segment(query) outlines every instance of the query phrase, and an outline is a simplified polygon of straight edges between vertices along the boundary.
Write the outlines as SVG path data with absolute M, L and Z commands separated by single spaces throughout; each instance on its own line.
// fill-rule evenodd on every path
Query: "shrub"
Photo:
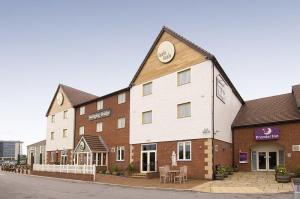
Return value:
M 284 166 L 280 165 L 279 164 L 276 168 L 276 173 L 279 175 L 283 175 L 287 174 L 286 168 Z
M 297 168 L 295 173 L 297 177 L 300 177 L 300 167 Z
M 119 170 L 118 166 L 116 165 L 112 165 L 112 171 L 113 173 L 117 173 Z
M 135 169 L 134 165 L 135 164 L 131 163 L 127 166 L 129 167 L 127 168 L 129 173 L 131 174 L 134 173 Z

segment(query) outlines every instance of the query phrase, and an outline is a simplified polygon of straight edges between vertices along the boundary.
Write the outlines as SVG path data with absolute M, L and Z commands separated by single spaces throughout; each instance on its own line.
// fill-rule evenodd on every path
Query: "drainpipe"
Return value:
M 212 79 L 212 83 L 213 87 L 212 92 L 213 96 L 212 94 L 212 134 L 213 132 L 212 137 L 212 166 L 213 174 L 212 178 L 214 181 L 215 177 L 215 160 L 214 156 L 215 156 L 214 146 L 215 130 L 215 126 L 214 128 L 215 123 L 214 110 L 215 102 L 214 104 L 215 86 L 215 67 L 212 61 L 213 72 Z

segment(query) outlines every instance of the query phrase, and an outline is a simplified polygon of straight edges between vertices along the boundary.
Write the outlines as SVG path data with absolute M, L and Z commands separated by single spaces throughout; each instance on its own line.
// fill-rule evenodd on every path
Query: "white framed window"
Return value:
M 80 126 L 79 129 L 79 135 L 84 135 L 85 131 L 85 130 L 84 126 Z
M 179 86 L 190 83 L 191 81 L 191 69 L 188 69 L 177 73 L 177 85 Z
M 226 94 L 225 89 L 226 91 L 226 83 L 223 78 L 219 75 L 218 75 L 216 79 L 216 94 L 219 99 L 224 103 L 225 103 Z
M 120 94 L 118 96 L 118 104 L 121 104 L 126 102 L 126 94 L 124 93 Z
M 51 151 L 51 162 L 54 162 L 56 158 L 56 153 L 53 151 Z
M 102 122 L 98 122 L 96 125 L 96 132 L 102 132 L 103 128 L 103 123 Z
M 125 147 L 123 146 L 117 146 L 117 148 L 116 153 L 117 151 L 116 157 L 116 161 L 124 161 Z
M 177 117 L 180 118 L 191 117 L 191 103 L 189 102 L 181 104 L 179 104 L 177 106 Z
M 123 116 L 122 118 L 118 118 L 118 122 L 117 126 L 120 130 L 120 128 L 125 128 L 125 119 Z
M 83 107 L 80 107 L 80 115 L 84 115 L 85 113 L 85 106 L 81 106 Z
M 67 110 L 63 112 L 63 119 L 68 119 L 68 110 Z
M 53 140 L 55 139 L 55 134 L 56 133 L 52 132 L 50 134 L 50 139 Z
M 144 124 L 148 124 L 152 123 L 152 111 L 145 111 L 147 112 L 143 112 L 142 115 L 142 123 Z
M 152 82 L 150 82 L 143 85 L 143 96 L 146 96 L 152 94 Z
M 55 123 L 55 115 L 51 115 L 51 123 Z
M 66 138 L 68 133 L 68 130 L 67 129 L 63 129 L 63 138 Z
M 97 102 L 97 110 L 99 110 L 103 109 L 103 100 L 101 100 Z
M 191 141 L 186 141 L 182 142 L 178 142 L 177 147 L 177 157 L 178 155 L 177 159 L 180 161 L 190 161 L 191 159 Z

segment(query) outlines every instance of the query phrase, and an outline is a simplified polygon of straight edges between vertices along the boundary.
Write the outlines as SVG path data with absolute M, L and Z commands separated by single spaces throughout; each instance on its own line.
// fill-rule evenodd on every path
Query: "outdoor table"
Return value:
M 170 176 L 170 180 L 171 182 L 175 182 L 175 178 L 176 174 L 180 172 L 180 170 L 169 170 L 168 172 Z

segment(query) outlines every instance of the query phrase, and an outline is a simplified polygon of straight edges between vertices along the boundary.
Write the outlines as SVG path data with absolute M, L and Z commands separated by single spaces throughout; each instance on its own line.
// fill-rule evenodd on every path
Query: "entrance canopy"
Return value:
M 91 165 L 95 164 L 97 166 L 107 166 L 108 157 L 108 150 L 106 145 L 101 137 L 99 136 L 83 135 L 75 148 L 74 153 L 74 162 L 75 164 L 84 165 Z

